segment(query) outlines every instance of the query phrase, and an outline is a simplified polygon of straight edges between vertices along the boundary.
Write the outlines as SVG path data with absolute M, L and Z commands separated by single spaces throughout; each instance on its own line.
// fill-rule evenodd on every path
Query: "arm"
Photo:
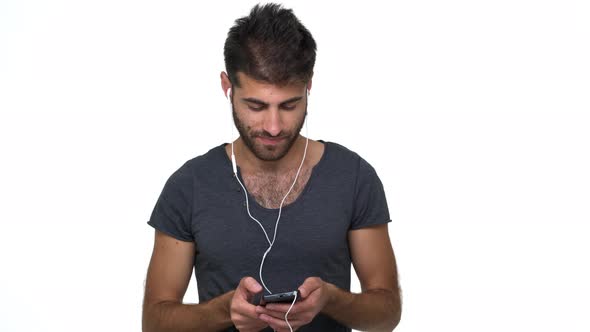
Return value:
M 194 253 L 194 243 L 190 242 L 180 241 L 159 231 L 156 231 L 153 251 L 147 275 L 143 309 L 142 325 L 145 332 L 166 331 L 216 331 L 226 329 L 232 326 L 232 322 L 230 318 L 230 305 L 234 292 L 229 292 L 202 304 L 182 304 L 182 300 L 188 286 L 192 272 Z
M 307 278 L 299 288 L 302 301 L 294 305 L 289 314 L 289 322 L 295 329 L 311 322 L 320 311 L 347 326 L 358 330 L 379 332 L 384 331 L 392 331 L 400 321 L 401 313 L 401 301 L 395 260 L 388 233 L 386 224 L 349 231 L 349 245 L 353 263 L 362 287 L 362 293 L 354 294 L 340 289 L 335 286 L 316 277 Z M 264 307 L 257 307 L 260 318 L 268 323 L 274 330 L 289 329 L 283 317 L 291 305 L 287 304 L 269 304 Z
M 399 323 L 401 316 L 401 297 L 398 280 L 396 263 L 386 224 L 349 231 L 349 243 L 353 264 L 362 287 L 362 294 L 353 294 L 342 290 L 331 284 L 327 285 L 328 301 L 322 312 L 347 326 L 358 330 L 369 331 L 392 331 Z

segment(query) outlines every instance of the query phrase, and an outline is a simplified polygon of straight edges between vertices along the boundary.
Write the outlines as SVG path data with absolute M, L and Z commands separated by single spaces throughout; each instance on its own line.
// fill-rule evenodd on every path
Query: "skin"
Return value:
M 298 167 L 305 148 L 305 138 L 299 134 L 304 120 L 307 102 L 306 88 L 311 89 L 312 84 L 311 79 L 308 84 L 294 84 L 279 88 L 274 85 L 253 80 L 241 73 L 237 74 L 241 87 L 234 86 L 231 93 L 234 121 L 241 135 L 234 143 L 236 160 L 242 171 L 251 173 L 260 172 L 275 174 L 286 172 Z M 226 74 L 221 73 L 222 87 L 226 96 L 231 85 Z M 261 138 L 275 138 L 280 139 L 277 144 L 267 144 Z M 312 150 L 317 149 L 320 143 L 312 141 Z M 227 145 L 226 150 L 231 151 L 231 145 Z
M 218 331 L 234 325 L 242 332 L 257 331 L 269 326 L 276 331 L 290 331 L 284 319 L 290 304 L 252 305 L 250 301 L 256 293 L 263 291 L 261 286 L 252 276 L 244 276 L 236 289 L 204 303 L 183 305 L 182 301 L 192 274 L 195 251 L 195 243 L 179 241 L 156 230 L 153 253 L 148 270 L 144 300 L 143 331 Z M 386 224 L 349 231 L 348 239 L 352 261 L 363 291 L 355 295 L 317 277 L 310 276 L 298 288 L 301 298 L 293 307 L 289 315 L 289 321 L 294 331 L 310 322 L 317 314 L 322 313 L 354 329 L 368 331 L 391 331 L 398 325 L 401 315 L 401 295 L 399 290 L 396 263 Z M 243 127 L 243 135 L 234 142 L 236 158 L 242 174 L 256 174 L 262 171 L 275 175 L 291 171 L 299 166 L 305 145 L 305 139 L 298 133 L 306 108 L 306 88 L 311 88 L 311 83 L 278 86 L 254 80 L 238 72 L 241 87 L 232 86 L 225 72 L 221 74 L 221 85 L 225 94 L 232 87 L 233 105 L 236 118 Z M 310 140 L 305 167 L 313 167 L 323 153 L 323 143 Z M 286 137 L 277 144 L 268 144 L 258 137 L 278 137 Z M 255 98 L 265 104 L 262 110 L 254 110 L 253 106 L 260 106 L 246 99 Z M 226 151 L 230 157 L 231 146 L 227 145 Z M 298 101 L 285 103 L 295 97 Z

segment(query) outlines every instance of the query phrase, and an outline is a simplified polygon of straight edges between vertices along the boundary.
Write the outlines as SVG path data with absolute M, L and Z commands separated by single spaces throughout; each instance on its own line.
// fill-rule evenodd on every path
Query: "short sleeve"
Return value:
M 387 203 L 383 186 L 373 167 L 367 162 L 360 157 L 355 189 L 355 197 L 352 222 L 351 223 L 350 229 L 356 229 L 391 222 Z
M 193 193 L 193 183 L 192 176 L 181 167 L 168 178 L 151 214 L 148 224 L 158 230 L 179 240 L 193 242 L 194 238 L 191 229 L 192 201 Z

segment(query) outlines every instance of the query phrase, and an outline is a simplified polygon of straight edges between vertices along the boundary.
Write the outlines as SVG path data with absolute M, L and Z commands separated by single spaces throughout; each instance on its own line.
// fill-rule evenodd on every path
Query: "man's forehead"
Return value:
M 301 82 L 297 82 L 282 84 L 276 84 L 270 83 L 266 81 L 257 80 L 249 76 L 242 72 L 237 72 L 236 75 L 239 81 L 240 87 L 246 90 L 257 90 L 261 89 L 265 90 L 270 89 L 287 90 L 291 90 L 296 91 L 304 88 L 306 84 Z

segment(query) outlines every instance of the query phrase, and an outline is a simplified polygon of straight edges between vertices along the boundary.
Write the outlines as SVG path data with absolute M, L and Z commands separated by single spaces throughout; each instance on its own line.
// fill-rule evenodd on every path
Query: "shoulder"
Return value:
M 322 141 L 325 145 L 325 149 L 330 154 L 330 158 L 339 161 L 347 161 L 352 162 L 356 161 L 357 162 L 360 157 L 359 154 L 338 143 L 334 142 L 326 141 Z
M 202 182 L 203 180 L 208 178 L 211 179 L 215 178 L 217 174 L 228 173 L 231 169 L 231 165 L 228 160 L 224 160 L 225 156 L 224 148 L 224 144 L 211 148 L 207 153 L 205 153 L 194 157 L 186 161 L 171 174 L 168 181 L 178 184 L 185 184 L 194 183 L 194 181 Z
M 326 150 L 325 163 L 324 167 L 327 171 L 326 173 L 342 178 L 342 177 L 350 180 L 354 182 L 356 187 L 359 183 L 366 182 L 373 182 L 375 178 L 378 178 L 375 168 L 364 158 L 358 153 L 338 143 L 326 141 Z
M 228 164 L 230 160 L 225 160 L 224 144 L 211 148 L 208 152 L 194 157 L 186 161 L 182 166 L 177 169 L 176 173 L 186 174 L 190 174 L 194 175 L 199 173 L 217 170 Z
M 360 170 L 365 171 L 368 169 L 372 169 L 372 166 L 358 153 L 338 143 L 334 142 L 326 141 L 322 141 L 326 146 L 326 150 L 328 154 L 326 159 L 330 159 L 329 160 L 331 164 L 346 168 L 350 170 L 353 166 L 355 170 L 360 171 Z

